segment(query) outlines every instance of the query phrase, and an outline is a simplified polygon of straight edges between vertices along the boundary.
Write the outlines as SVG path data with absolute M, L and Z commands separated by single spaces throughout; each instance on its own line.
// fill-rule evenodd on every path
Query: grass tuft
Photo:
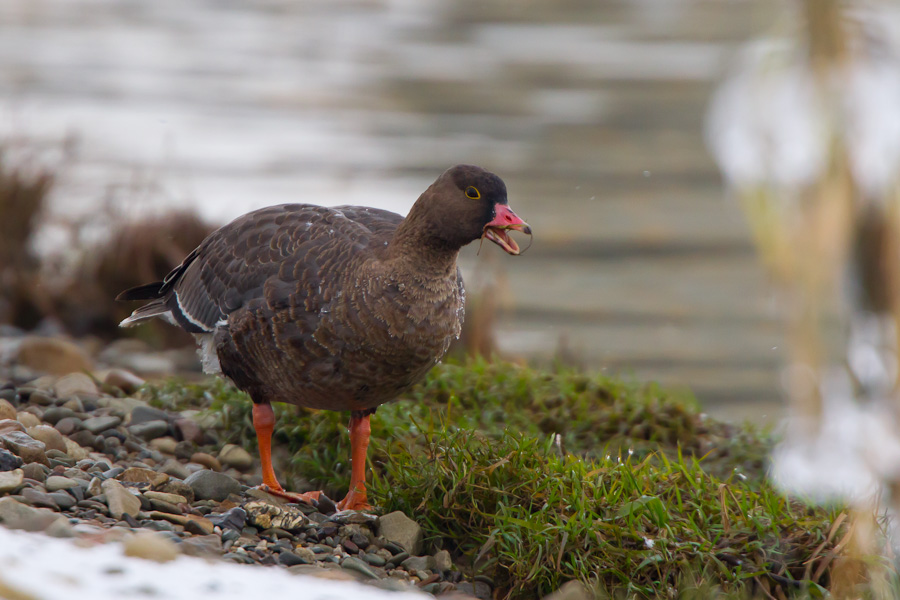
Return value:
M 440 365 L 401 402 L 382 406 L 372 421 L 370 498 L 385 511 L 402 510 L 421 524 L 432 547 L 449 549 L 457 564 L 469 574 L 491 577 L 505 598 L 532 598 L 547 594 L 572 579 L 583 581 L 601 596 L 650 598 L 695 597 L 712 598 L 820 594 L 829 583 L 834 548 L 845 533 L 836 513 L 787 500 L 765 481 L 765 457 L 773 442 L 761 432 L 704 419 L 691 397 L 672 395 L 655 385 L 638 385 L 564 369 L 545 371 L 473 358 L 466 363 Z M 290 456 L 278 467 L 294 489 L 319 486 L 335 498 L 345 493 L 349 475 L 346 414 L 276 405 L 275 445 Z M 248 398 L 219 379 L 198 385 L 170 381 L 144 390 L 152 403 L 174 409 L 208 409 L 205 417 L 221 441 L 256 447 Z

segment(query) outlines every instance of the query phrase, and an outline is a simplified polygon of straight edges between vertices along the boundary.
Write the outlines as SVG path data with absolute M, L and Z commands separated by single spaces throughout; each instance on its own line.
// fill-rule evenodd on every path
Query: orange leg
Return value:
M 370 434 L 370 415 L 358 416 L 354 414 L 351 418 L 349 427 L 351 446 L 351 474 L 350 487 L 346 497 L 337 504 L 338 510 L 369 510 L 373 508 L 368 504 L 365 483 L 365 472 L 367 451 Z
M 303 502 L 310 504 L 319 499 L 321 492 L 315 491 L 298 494 L 286 492 L 277 481 L 271 461 L 271 440 L 275 421 L 274 412 L 270 403 L 254 403 L 252 411 L 253 424 L 257 435 L 263 478 L 263 483 L 259 488 L 274 495 L 282 497 L 293 502 Z

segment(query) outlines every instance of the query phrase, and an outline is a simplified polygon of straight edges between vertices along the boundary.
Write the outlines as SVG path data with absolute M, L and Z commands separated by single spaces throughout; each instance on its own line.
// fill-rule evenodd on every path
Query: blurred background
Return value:
M 460 162 L 483 165 L 506 179 L 511 205 L 535 230 L 534 244 L 522 257 L 507 257 L 492 247 L 465 249 L 462 265 L 469 285 L 476 293 L 469 317 L 483 333 L 474 345 L 531 361 L 558 361 L 691 389 L 715 417 L 772 421 L 783 412 L 781 390 L 785 337 L 770 278 L 755 252 L 751 229 L 714 161 L 708 114 L 717 90 L 738 68 L 747 43 L 760 37 L 790 37 L 806 4 L 781 1 L 663 0 L 524 0 L 198 1 L 7 0 L 0 4 L 0 148 L 7 205 L 28 213 L 6 223 L 5 320 L 23 327 L 56 327 L 74 334 L 112 335 L 118 309 L 109 301 L 116 291 L 166 273 L 208 230 L 254 208 L 280 203 L 366 204 L 404 213 L 441 170 Z M 172 210 L 195 212 L 197 216 L 170 216 Z M 15 297 L 15 285 L 31 289 Z

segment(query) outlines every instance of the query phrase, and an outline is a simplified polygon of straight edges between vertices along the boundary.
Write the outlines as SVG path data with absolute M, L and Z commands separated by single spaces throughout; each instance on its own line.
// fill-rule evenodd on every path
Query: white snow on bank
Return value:
M 420 594 L 384 591 L 358 583 L 327 580 L 310 576 L 294 575 L 281 568 L 233 564 L 185 556 L 163 563 L 124 556 L 121 543 L 110 543 L 84 548 L 69 540 L 54 539 L 42 534 L 13 531 L 0 526 L 0 589 L 5 586 L 40 600 L 97 600 L 145 597 L 172 600 L 245 600 L 249 598 L 292 597 L 308 600 L 334 600 L 348 598 L 359 600 L 411 600 L 424 597 Z

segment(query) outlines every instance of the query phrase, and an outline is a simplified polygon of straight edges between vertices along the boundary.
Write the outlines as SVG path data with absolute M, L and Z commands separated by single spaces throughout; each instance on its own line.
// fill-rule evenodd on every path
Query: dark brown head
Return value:
M 519 246 L 508 235 L 509 230 L 514 229 L 531 234 L 530 227 L 509 208 L 505 184 L 498 176 L 477 166 L 457 165 L 444 172 L 419 198 L 409 213 L 407 221 L 433 242 L 455 250 L 475 240 L 484 237 L 496 243 L 510 254 L 519 254 Z

